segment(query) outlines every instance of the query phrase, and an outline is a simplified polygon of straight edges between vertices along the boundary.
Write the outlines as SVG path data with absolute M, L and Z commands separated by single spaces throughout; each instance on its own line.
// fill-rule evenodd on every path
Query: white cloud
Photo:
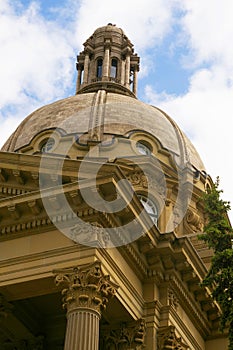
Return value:
M 224 191 L 224 199 L 232 201 L 233 191 L 232 183 L 233 167 L 231 153 L 233 149 L 233 120 L 232 116 L 233 110 L 233 89 L 223 85 L 219 72 L 214 72 L 210 70 L 201 71 L 200 70 L 191 79 L 189 91 L 185 94 L 181 96 L 169 95 L 165 93 L 155 93 L 151 87 L 147 86 L 146 91 L 147 98 L 150 103 L 156 105 L 168 113 L 186 133 L 196 147 L 206 167 L 207 171 L 215 181 L 217 176 L 220 176 L 220 186 Z M 231 212 L 231 218 L 233 222 L 233 212 Z
M 69 41 L 69 33 L 54 22 L 47 21 L 40 15 L 38 5 L 34 2 L 26 9 L 18 7 L 13 7 L 10 2 L 2 0 L 0 10 L 0 45 L 1 49 L 0 62 L 0 73 L 1 85 L 0 104 L 2 113 L 6 119 L 5 123 L 11 124 L 10 120 L 14 119 L 16 124 L 20 119 L 20 111 L 26 110 L 25 112 L 51 100 L 56 99 L 63 95 L 65 90 L 70 85 L 73 78 L 73 74 L 74 61 L 70 58 L 75 55 Z M 10 106 L 10 110 L 6 112 L 7 106 Z M 11 115 L 12 110 L 15 115 Z M 3 135 L 7 137 L 7 132 Z
M 159 41 L 170 31 L 173 19 L 173 10 L 177 4 L 177 0 L 127 0 L 129 1 L 121 0 L 117 2 L 109 0 L 103 0 L 97 3 L 96 0 L 83 0 L 77 15 L 77 29 L 76 36 L 80 38 L 81 37 L 83 41 L 87 39 L 97 27 L 103 26 L 110 22 L 122 28 L 133 43 L 138 51 L 153 47 L 156 41 Z
M 186 13 L 182 20 L 183 29 L 186 34 L 187 39 L 187 43 L 189 46 L 193 55 L 192 58 L 195 58 L 195 63 L 206 61 L 214 62 L 215 60 L 231 66 L 232 64 L 233 46 L 230 44 L 232 40 L 233 28 L 232 16 L 233 8 L 233 2 L 230 0 L 204 0 L 206 1 L 198 0 L 192 1 L 180 0 L 186 12 Z

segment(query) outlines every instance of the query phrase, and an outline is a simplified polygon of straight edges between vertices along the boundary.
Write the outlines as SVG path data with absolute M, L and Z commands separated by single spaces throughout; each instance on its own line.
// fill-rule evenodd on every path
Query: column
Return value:
M 136 96 L 137 94 L 137 66 L 134 67 L 133 78 L 133 92 Z
M 117 287 L 110 279 L 108 275 L 104 275 L 101 269 L 101 263 L 98 261 L 90 265 L 68 269 L 59 270 L 54 272 L 56 276 L 55 281 L 57 286 L 62 286 L 63 306 L 67 311 L 67 324 L 64 350 L 98 350 L 99 344 L 99 321 L 101 316 L 101 312 L 105 309 L 110 298 L 113 297 L 116 291 Z
M 81 80 L 82 68 L 80 64 L 78 64 L 78 72 L 76 86 L 76 93 L 79 91 L 81 83 Z
M 125 86 L 128 88 L 130 88 L 130 53 L 128 52 L 126 57 L 125 72 Z
M 108 80 L 109 76 L 109 70 L 110 54 L 110 43 L 108 42 L 106 43 L 105 44 L 105 50 L 103 64 L 103 80 Z
M 84 70 L 83 83 L 86 84 L 88 83 L 89 67 L 89 53 L 86 52 L 85 54 L 84 65 Z
M 125 85 L 125 61 L 122 57 L 121 66 L 121 84 L 124 85 Z

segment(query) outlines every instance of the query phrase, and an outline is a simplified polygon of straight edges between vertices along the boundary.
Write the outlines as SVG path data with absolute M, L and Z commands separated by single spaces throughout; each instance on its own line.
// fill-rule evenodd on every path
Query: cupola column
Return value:
M 137 94 L 137 68 L 135 65 L 133 75 L 133 91 L 136 96 Z
M 56 276 L 55 281 L 57 286 L 62 286 L 63 306 L 67 311 L 67 323 L 64 350 L 98 350 L 99 346 L 99 324 L 101 313 L 105 308 L 110 298 L 114 296 L 117 286 L 111 282 L 108 275 L 104 275 L 101 269 L 101 265 L 99 261 L 87 266 L 64 269 L 59 270 L 54 272 Z
M 125 60 L 126 59 L 122 58 L 121 65 L 121 84 L 124 85 L 125 85 Z
M 109 72 L 110 56 L 110 42 L 107 41 L 105 44 L 105 48 L 103 64 L 103 80 L 108 80 L 109 76 Z
M 90 62 L 89 53 L 87 52 L 85 52 L 84 66 L 84 70 L 83 83 L 86 84 L 88 83 L 89 67 L 89 60 Z
M 76 86 L 76 93 L 78 92 L 80 88 L 81 82 L 82 68 L 80 64 L 77 66 L 78 72 Z
M 128 51 L 126 56 L 125 71 L 125 86 L 128 88 L 130 88 L 130 52 Z

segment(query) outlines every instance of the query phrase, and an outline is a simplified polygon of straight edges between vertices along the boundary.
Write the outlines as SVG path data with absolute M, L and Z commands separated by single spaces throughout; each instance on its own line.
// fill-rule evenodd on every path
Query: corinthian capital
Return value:
M 63 307 L 67 309 L 67 311 L 78 308 L 88 308 L 96 311 L 99 313 L 105 308 L 110 298 L 116 293 L 117 285 L 110 281 L 109 275 L 104 275 L 101 269 L 101 265 L 99 261 L 87 266 L 64 269 L 54 271 L 55 277 L 55 282 L 57 286 L 62 287 L 63 303 Z

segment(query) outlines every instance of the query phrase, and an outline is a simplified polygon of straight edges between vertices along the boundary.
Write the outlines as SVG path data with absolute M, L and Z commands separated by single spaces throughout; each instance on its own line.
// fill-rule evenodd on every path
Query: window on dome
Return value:
M 117 76 L 117 59 L 112 59 L 111 64 L 110 77 L 112 78 L 116 78 Z
M 103 60 L 102 58 L 101 58 L 97 60 L 97 78 L 100 78 L 98 79 L 102 78 L 102 74 Z
M 151 148 L 149 144 L 141 141 L 139 141 L 136 143 L 136 147 L 139 153 L 143 155 L 151 155 Z
M 53 148 L 55 144 L 55 140 L 52 138 L 48 138 L 50 139 L 45 139 L 47 140 L 43 142 L 40 149 L 42 153 L 49 153 Z
M 143 195 L 138 195 L 139 199 L 148 215 L 149 215 L 151 219 L 154 223 L 156 226 L 158 223 L 158 209 L 155 203 L 149 198 Z

